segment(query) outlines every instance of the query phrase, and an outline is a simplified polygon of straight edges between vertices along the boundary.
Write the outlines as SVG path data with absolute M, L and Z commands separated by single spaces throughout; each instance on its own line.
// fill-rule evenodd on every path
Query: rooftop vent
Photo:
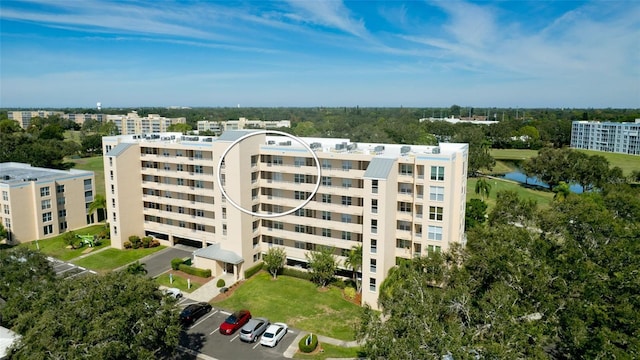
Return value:
M 269 145 L 275 145 L 275 141 L 273 140 L 268 140 L 267 143 Z
M 322 146 L 322 144 L 318 142 L 314 142 L 310 144 L 310 148 L 313 149 L 321 148 Z
M 335 149 L 338 150 L 343 150 L 347 148 L 347 143 L 345 142 L 341 142 L 343 143 L 337 144 L 335 145 Z
M 289 146 L 291 145 L 291 141 L 289 139 L 288 141 L 280 142 L 279 145 L 284 146 Z
M 409 146 L 402 146 L 401 149 L 401 154 L 403 155 L 409 153 L 411 151 L 411 147 Z
M 357 149 L 357 143 L 351 143 L 353 144 L 348 144 L 347 146 L 347 150 L 351 151 Z
M 3 180 L 10 180 L 10 176 L 8 175 L 4 175 L 3 178 Z
M 432 153 L 435 154 L 440 154 L 440 149 L 439 147 L 435 147 L 432 149 Z

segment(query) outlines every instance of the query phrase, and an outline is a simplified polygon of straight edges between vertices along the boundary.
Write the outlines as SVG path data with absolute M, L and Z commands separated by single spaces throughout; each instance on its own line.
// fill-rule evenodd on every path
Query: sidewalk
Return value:
M 206 283 L 201 286 L 197 289 L 190 293 L 184 293 L 185 297 L 195 301 L 201 302 L 210 302 L 214 298 L 220 294 L 220 288 L 217 287 L 217 283 L 218 279 L 223 279 L 225 282 L 225 287 L 231 286 L 234 282 L 234 274 L 224 274 L 210 280 Z
M 316 334 L 317 337 L 320 344 L 325 343 L 337 346 L 344 347 L 356 347 L 362 345 L 356 341 L 345 341 L 332 338 L 321 335 Z M 292 358 L 298 350 L 298 344 L 301 339 L 309 334 L 308 332 L 297 330 L 298 334 L 294 340 L 284 353 L 283 355 L 287 358 Z M 342 360 L 347 360 L 346 358 Z

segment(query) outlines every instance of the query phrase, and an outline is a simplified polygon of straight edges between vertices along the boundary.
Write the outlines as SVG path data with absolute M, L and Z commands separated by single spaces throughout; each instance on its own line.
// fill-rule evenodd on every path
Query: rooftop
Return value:
M 8 162 L 4 163 L 0 163 L 0 184 L 4 184 L 13 185 L 29 181 L 50 181 L 85 175 L 92 175 L 93 173 L 89 171 L 71 169 L 66 171 L 62 170 L 44 168 L 34 167 L 28 164 L 12 162 Z

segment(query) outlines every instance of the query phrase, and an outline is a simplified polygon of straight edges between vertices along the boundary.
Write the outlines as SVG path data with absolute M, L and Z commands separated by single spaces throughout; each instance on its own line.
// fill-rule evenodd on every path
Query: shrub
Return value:
M 175 258 L 171 260 L 171 268 L 174 270 L 179 270 L 179 267 L 182 263 L 183 265 L 183 259 L 179 258 Z
M 349 300 L 351 300 L 355 299 L 356 294 L 356 290 L 352 287 L 348 287 L 344 289 L 344 296 Z
M 143 237 L 141 243 L 142 241 L 142 247 L 147 248 L 149 248 L 152 240 L 152 238 L 148 236 L 144 236 L 146 237 Z
M 314 334 L 310 334 L 301 338 L 298 345 L 299 345 L 299 350 L 304 353 L 309 353 L 313 351 L 317 348 L 318 344 L 318 340 L 316 335 Z
M 220 288 L 225 286 L 225 282 L 224 279 L 218 279 L 216 285 L 219 289 Z
M 151 248 L 155 247 L 160 246 L 160 242 L 161 241 L 154 239 L 150 242 L 149 247 Z
M 130 241 L 126 241 L 123 243 L 123 247 L 126 249 L 131 249 L 132 247 L 132 243 Z
M 133 249 L 137 249 L 142 245 L 140 237 L 136 235 L 131 235 L 133 236 L 129 236 L 129 240 L 132 244 Z
M 334 278 L 334 280 L 330 284 L 340 289 L 344 289 L 347 287 L 347 283 L 343 280 L 338 278 Z
M 179 266 L 179 270 L 191 275 L 192 275 L 205 278 L 211 277 L 211 270 L 209 269 L 202 269 L 194 267 L 189 266 L 185 264 L 180 264 Z
M 253 266 L 245 271 L 245 279 L 247 279 L 251 277 L 261 270 L 262 270 L 264 264 L 261 262 L 258 264 Z
M 282 271 L 282 275 L 294 277 L 302 279 L 311 281 L 312 274 L 308 272 L 289 268 L 284 267 Z

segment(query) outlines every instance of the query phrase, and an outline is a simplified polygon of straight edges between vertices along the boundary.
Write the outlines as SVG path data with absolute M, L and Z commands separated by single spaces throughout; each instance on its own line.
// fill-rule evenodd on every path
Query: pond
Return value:
M 546 188 L 550 188 L 547 184 L 541 181 L 534 177 L 528 177 L 523 173 L 519 170 L 518 170 L 503 174 L 502 178 L 518 182 L 524 184 L 539 186 L 545 187 Z M 582 193 L 583 189 L 581 185 L 577 184 L 570 184 L 570 190 L 574 193 Z

